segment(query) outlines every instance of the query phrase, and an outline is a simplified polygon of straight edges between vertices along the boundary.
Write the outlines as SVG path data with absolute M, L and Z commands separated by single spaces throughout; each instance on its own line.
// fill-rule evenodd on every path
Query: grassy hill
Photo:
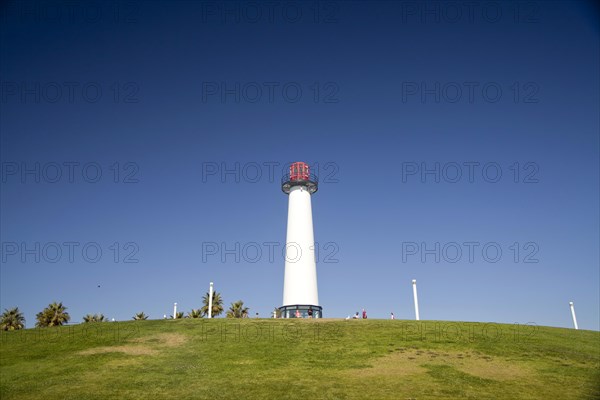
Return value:
M 600 332 L 518 325 L 426 321 L 350 320 L 269 320 L 183 319 L 100 323 L 0 333 L 0 399 L 7 399 L 271 399 L 527 399 L 600 399 Z

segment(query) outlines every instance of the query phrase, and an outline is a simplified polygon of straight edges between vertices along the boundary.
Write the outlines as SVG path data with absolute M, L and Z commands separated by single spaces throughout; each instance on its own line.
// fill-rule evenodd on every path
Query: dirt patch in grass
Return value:
M 463 361 L 459 362 L 455 366 L 458 370 L 481 378 L 502 381 L 522 379 L 535 376 L 534 371 L 528 367 L 521 365 L 518 363 L 495 357 L 491 359 L 479 358 L 472 359 L 467 362 Z
M 185 335 L 176 333 L 164 333 L 140 338 L 133 339 L 132 342 L 153 345 L 157 347 L 175 347 L 179 346 L 183 344 L 187 341 L 187 337 Z
M 114 346 L 108 346 L 93 348 L 81 351 L 77 354 L 84 355 L 91 355 L 117 352 L 129 355 L 153 355 L 159 353 L 162 349 L 180 346 L 187 341 L 187 337 L 183 334 L 171 333 L 164 333 L 151 336 L 133 339 L 130 344 Z
M 403 376 L 427 373 L 426 365 L 444 365 L 451 366 L 462 372 L 481 378 L 501 381 L 521 379 L 534 375 L 531 369 L 517 362 L 472 352 L 440 352 L 433 350 L 423 350 L 403 348 L 398 348 L 392 353 L 374 360 L 370 368 L 347 371 L 348 374 L 368 377 Z
M 255 364 L 255 361 L 253 360 L 247 359 L 245 360 L 241 360 L 235 361 L 231 364 L 236 365 L 248 365 Z
M 93 348 L 82 351 L 77 354 L 84 355 L 91 355 L 108 353 L 115 352 L 123 353 L 129 355 L 151 355 L 156 353 L 156 350 L 143 346 L 122 345 L 120 346 L 110 346 Z

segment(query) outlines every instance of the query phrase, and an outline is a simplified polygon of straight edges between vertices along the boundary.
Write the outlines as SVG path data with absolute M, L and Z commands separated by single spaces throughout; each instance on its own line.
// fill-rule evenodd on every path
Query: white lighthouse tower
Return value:
M 318 189 L 318 178 L 310 172 L 309 166 L 303 162 L 296 162 L 290 165 L 289 173 L 284 175 L 282 179 L 282 191 L 289 195 L 287 231 L 285 254 L 285 269 L 283 299 L 283 305 L 279 309 L 283 318 L 306 317 L 322 318 L 322 308 L 319 304 L 318 297 L 316 264 L 311 202 L 311 197 Z

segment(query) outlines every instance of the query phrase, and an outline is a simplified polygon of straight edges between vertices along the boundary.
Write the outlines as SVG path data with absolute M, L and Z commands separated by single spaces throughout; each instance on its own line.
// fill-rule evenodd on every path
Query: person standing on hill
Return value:
M 362 312 L 362 317 L 363 319 L 367 319 L 367 314 L 365 309 L 363 309 Z
M 395 319 L 394 313 L 392 311 L 391 314 L 390 319 L 393 320 Z

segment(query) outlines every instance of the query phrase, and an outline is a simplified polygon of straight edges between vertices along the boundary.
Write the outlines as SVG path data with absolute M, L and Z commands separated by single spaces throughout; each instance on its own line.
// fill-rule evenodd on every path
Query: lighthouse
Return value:
M 318 295 L 315 249 L 312 216 L 311 197 L 318 189 L 318 177 L 310 172 L 310 168 L 305 162 L 295 162 L 290 165 L 289 172 L 282 177 L 282 191 L 288 195 L 288 210 L 287 231 L 285 253 L 285 265 L 283 299 L 283 304 L 279 309 L 283 318 L 307 317 L 322 318 L 322 308 L 319 304 Z

